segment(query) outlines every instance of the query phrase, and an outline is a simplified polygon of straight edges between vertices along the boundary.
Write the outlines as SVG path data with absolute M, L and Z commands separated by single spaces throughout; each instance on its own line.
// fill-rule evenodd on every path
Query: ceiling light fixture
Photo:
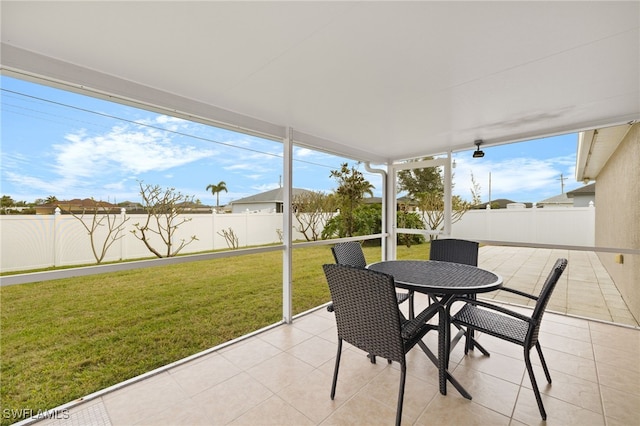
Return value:
M 480 151 L 480 146 L 483 142 L 480 138 L 479 140 L 475 140 L 474 143 L 477 147 L 476 151 L 474 151 L 473 156 L 473 158 L 480 158 L 484 157 L 484 153 L 481 149 Z

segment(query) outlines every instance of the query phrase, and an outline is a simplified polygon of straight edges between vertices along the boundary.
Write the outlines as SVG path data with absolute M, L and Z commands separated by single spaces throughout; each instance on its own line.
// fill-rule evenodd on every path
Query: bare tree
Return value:
M 320 239 L 321 233 L 327 222 L 333 215 L 336 209 L 335 197 L 325 194 L 320 191 L 309 191 L 297 194 L 292 198 L 294 215 L 299 225 L 293 227 L 299 232 L 303 234 L 307 241 L 316 241 Z
M 417 194 L 416 199 L 424 222 L 429 230 L 438 230 L 442 228 L 444 221 L 444 199 L 441 193 L 428 192 Z M 471 204 L 457 196 L 452 196 L 452 223 L 459 221 L 462 217 L 470 208 Z M 433 239 L 432 234 L 429 239 Z
M 471 173 L 471 179 L 472 185 L 471 189 L 472 199 L 471 203 L 475 206 L 481 203 L 481 186 L 477 182 L 472 172 Z
M 222 231 L 221 232 L 217 232 L 217 234 L 224 237 L 226 241 L 229 248 L 232 249 L 237 249 L 239 246 L 239 238 L 235 233 L 234 231 L 231 227 L 227 229 L 222 229 Z
M 74 213 L 69 207 L 68 211 L 73 217 L 79 220 L 88 233 L 93 254 L 98 265 L 102 262 L 109 248 L 118 240 L 124 236 L 123 232 L 125 223 L 129 220 L 129 217 L 118 223 L 116 213 L 110 214 L 111 206 L 91 198 L 94 204 L 89 208 L 84 207 L 81 214 Z M 107 234 L 102 241 L 98 241 L 97 230 L 106 225 Z M 91 220 L 90 225 L 84 221 L 85 214 L 91 215 Z
M 144 223 L 134 223 L 135 230 L 131 231 L 134 235 L 144 243 L 149 250 L 159 258 L 176 256 L 183 248 L 197 239 L 195 235 L 191 236 L 189 240 L 183 239 L 175 242 L 175 233 L 182 224 L 189 222 L 191 218 L 180 217 L 188 204 L 193 202 L 194 197 L 184 195 L 172 188 L 161 189 L 159 185 L 154 186 L 140 182 L 140 194 L 143 200 L 143 207 L 147 213 L 147 217 Z M 151 240 L 154 236 L 159 237 L 162 242 L 164 253 L 161 253 L 159 248 L 153 246 Z

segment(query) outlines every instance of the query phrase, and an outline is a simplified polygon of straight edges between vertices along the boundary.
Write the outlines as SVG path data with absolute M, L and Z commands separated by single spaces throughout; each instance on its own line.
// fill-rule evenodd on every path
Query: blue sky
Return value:
M 53 195 L 60 200 L 91 197 L 112 202 L 140 201 L 138 182 L 174 188 L 184 194 L 194 196 L 204 204 L 215 205 L 215 197 L 204 189 L 207 185 L 225 181 L 229 192 L 220 192 L 220 204 L 279 187 L 282 177 L 281 143 L 271 141 L 153 113 L 2 76 L 0 82 L 2 88 L 1 121 L 2 127 L 0 192 L 16 200 L 30 202 Z M 471 158 L 472 151 L 453 153 L 456 164 L 454 193 L 470 200 L 471 172 L 480 186 L 481 201 L 489 200 L 489 173 L 491 173 L 491 198 L 505 198 L 521 202 L 536 202 L 561 193 L 560 175 L 565 175 L 565 192 L 583 185 L 574 178 L 577 136 L 573 134 L 496 147 L 483 147 L 485 158 Z M 354 165 L 355 161 L 297 147 L 294 151 L 294 187 L 331 192 L 337 185 L 329 174 L 344 162 Z M 380 176 L 367 174 L 361 165 L 361 170 L 375 187 L 374 194 L 380 196 Z

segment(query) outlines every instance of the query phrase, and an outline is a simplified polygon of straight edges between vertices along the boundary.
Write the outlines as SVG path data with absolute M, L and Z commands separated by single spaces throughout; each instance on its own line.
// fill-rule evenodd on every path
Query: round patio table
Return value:
M 379 262 L 368 265 L 369 269 L 393 275 L 396 286 L 422 293 L 445 295 L 473 294 L 494 291 L 502 286 L 502 279 L 499 275 L 475 266 L 442 261 L 420 260 L 393 260 Z
M 471 399 L 471 395 L 462 387 L 448 371 L 448 363 L 450 319 L 446 313 L 446 308 L 449 301 L 454 295 L 471 295 L 498 290 L 502 285 L 503 281 L 500 276 L 490 271 L 474 266 L 449 262 L 425 260 L 393 260 L 374 263 L 367 266 L 368 269 L 388 274 L 394 277 L 395 286 L 413 291 L 431 295 L 435 302 L 441 304 L 442 308 L 439 313 L 439 319 L 438 358 L 437 359 L 424 343 L 420 341 L 420 346 L 439 369 L 440 394 L 446 395 L 446 383 L 448 379 L 465 398 Z

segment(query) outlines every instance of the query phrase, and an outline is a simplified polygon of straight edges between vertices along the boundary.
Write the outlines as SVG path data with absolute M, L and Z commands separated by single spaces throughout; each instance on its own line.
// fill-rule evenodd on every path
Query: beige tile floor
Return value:
M 596 253 L 592 252 L 497 246 L 485 246 L 480 248 L 479 266 L 494 271 L 503 277 L 505 285 L 531 293 L 538 293 L 556 259 L 560 257 L 568 258 L 568 266 L 561 278 L 553 294 L 547 309 L 554 312 L 590 318 L 638 327 L 638 322 L 631 314 L 607 271 L 602 265 Z M 513 303 L 532 305 L 536 302 L 505 292 L 496 292 L 488 297 Z
M 335 401 L 329 397 L 337 343 L 334 316 L 323 308 L 295 319 L 291 325 L 281 325 L 188 361 L 171 366 L 139 381 L 91 396 L 88 401 L 63 407 L 66 419 L 40 421 L 39 425 L 279 425 L 390 424 L 394 423 L 399 379 L 398 365 L 381 362 L 372 365 L 363 352 L 345 344 Z M 553 385 L 547 385 L 536 354 L 532 355 L 550 425 L 636 425 L 640 416 L 640 328 L 604 323 L 599 319 L 628 318 L 629 314 L 617 313 L 609 307 L 596 312 L 589 297 L 581 298 L 575 288 L 589 288 L 597 284 L 608 285 L 597 265 L 597 258 L 588 253 L 494 247 L 482 247 L 479 264 L 502 274 L 507 284 L 531 290 L 538 286 L 557 257 L 568 257 L 569 265 L 550 309 L 571 315 L 546 313 L 540 338 L 553 381 Z M 408 354 L 408 376 L 404 403 L 403 424 L 530 425 L 542 423 L 523 361 L 521 348 L 481 334 L 477 339 L 492 353 L 489 358 L 473 352 L 465 357 L 460 344 L 452 353 L 450 371 L 474 397 L 471 401 L 464 399 L 450 385 L 446 396 L 439 395 L 436 369 L 418 347 Z M 585 310 L 596 313 L 598 320 L 578 318 Z M 436 334 L 430 333 L 425 340 L 430 347 L 436 348 Z M 426 305 L 425 297 L 420 297 L 416 303 Z M 582 271 L 587 266 L 593 269 L 593 273 Z M 600 290 L 603 300 L 609 291 Z

